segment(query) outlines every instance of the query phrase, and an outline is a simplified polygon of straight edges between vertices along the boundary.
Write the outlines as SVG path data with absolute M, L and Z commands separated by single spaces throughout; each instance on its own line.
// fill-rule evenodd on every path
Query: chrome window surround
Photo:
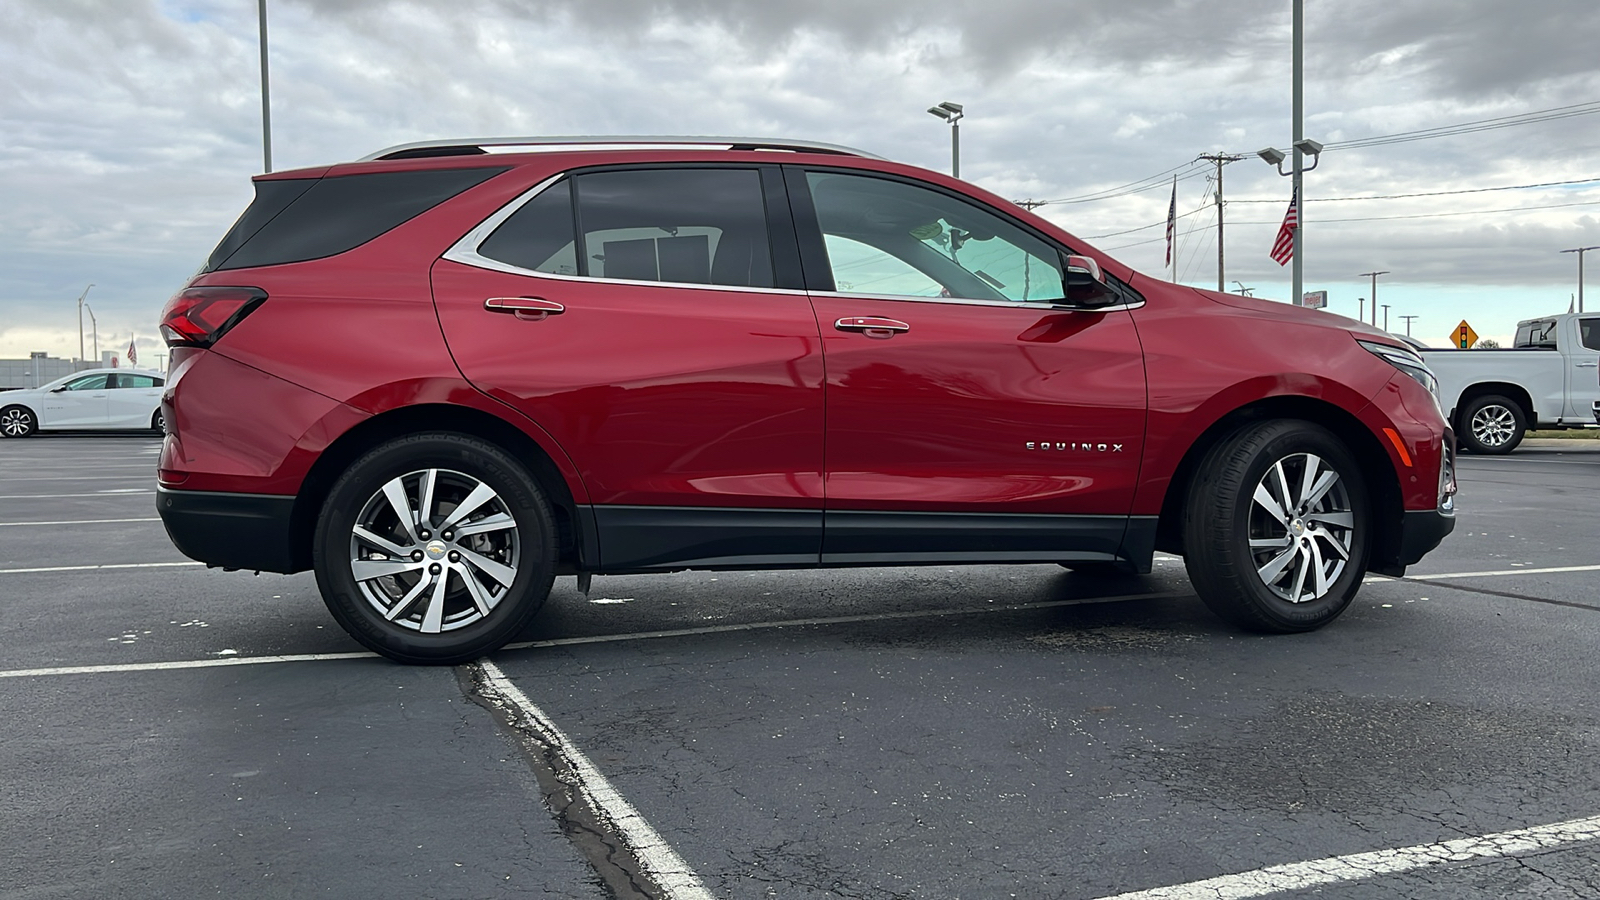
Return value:
M 551 152 L 566 149 L 660 150 L 675 149 L 739 149 L 800 152 L 817 152 L 874 159 L 885 158 L 855 148 L 822 142 L 744 137 L 645 135 L 604 135 L 600 136 L 534 136 L 443 139 L 414 142 L 389 147 L 360 158 L 360 162 L 380 160 L 393 154 L 416 150 L 457 147 L 476 147 L 486 152 Z
M 1145 305 L 1142 298 L 1136 302 L 1089 308 L 1062 306 L 1041 301 L 1021 301 L 911 296 L 907 295 L 853 293 L 830 291 L 806 291 L 780 288 L 599 278 L 588 276 L 566 275 L 536 271 L 483 256 L 477 250 L 504 222 L 535 197 L 570 174 L 563 172 L 542 181 L 507 203 L 462 237 L 443 254 L 441 258 L 472 267 L 527 277 L 586 283 L 603 283 L 650 287 L 680 288 L 851 299 L 883 300 L 962 305 L 1082 312 L 1111 312 L 1135 309 Z

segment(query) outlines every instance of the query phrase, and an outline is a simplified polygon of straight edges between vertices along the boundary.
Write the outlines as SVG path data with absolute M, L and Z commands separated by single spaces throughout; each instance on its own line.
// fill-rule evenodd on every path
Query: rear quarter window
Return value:
M 212 253 L 205 271 L 212 271 L 274 265 L 323 258 L 342 253 L 361 245 L 470 188 L 507 170 L 503 166 L 358 174 L 318 179 L 258 181 L 256 198 Z

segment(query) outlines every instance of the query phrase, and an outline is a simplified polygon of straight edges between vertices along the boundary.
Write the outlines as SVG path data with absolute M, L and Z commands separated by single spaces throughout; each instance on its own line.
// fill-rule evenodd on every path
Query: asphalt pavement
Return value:
M 190 564 L 167 542 L 153 508 L 154 438 L 44 436 L 0 445 L 0 720 L 9 724 L 0 748 L 0 898 L 111 897 L 1015 898 L 1200 897 L 1468 898 L 1600 896 L 1600 640 L 1600 551 L 1594 515 L 1600 456 L 1586 441 L 1539 442 L 1504 458 L 1462 457 L 1458 530 L 1404 579 L 1371 579 L 1343 618 L 1313 635 L 1248 636 L 1216 621 L 1192 595 L 1180 559 L 1161 558 L 1151 576 L 1084 577 L 1049 565 L 599 577 L 586 597 L 565 577 L 523 639 L 485 665 L 409 669 L 364 654 L 326 615 L 311 577 L 226 573 Z

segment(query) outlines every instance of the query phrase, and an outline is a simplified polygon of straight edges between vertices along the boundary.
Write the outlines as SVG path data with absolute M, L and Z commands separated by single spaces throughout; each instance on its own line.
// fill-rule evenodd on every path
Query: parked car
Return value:
M 1519 321 L 1513 348 L 1472 350 L 1425 350 L 1425 359 L 1439 379 L 1441 403 L 1455 429 L 1462 447 L 1472 453 L 1503 454 L 1512 452 L 1531 428 L 1561 429 L 1587 426 L 1600 406 L 1600 314 L 1571 314 Z
M 1044 219 L 962 181 L 833 145 L 727 139 L 600 139 L 441 141 L 393 148 L 350 164 L 257 176 L 256 197 L 195 278 L 166 305 L 161 328 L 172 351 L 157 509 L 181 551 L 213 566 L 285 573 L 313 569 L 329 611 L 361 644 L 404 663 L 455 663 L 495 649 L 527 626 L 558 576 L 648 572 L 976 563 L 1058 563 L 1071 568 L 1149 572 L 1156 549 L 1183 554 L 1199 597 L 1224 618 L 1252 630 L 1290 632 L 1322 627 L 1347 607 L 1367 572 L 1402 573 L 1453 529 L 1453 440 L 1422 357 L 1388 334 L 1311 310 L 1175 285 L 1140 274 Z
M 30 436 L 42 430 L 96 430 L 163 429 L 163 416 L 160 403 L 166 376 L 160 372 L 115 368 L 84 370 L 48 383 L 38 388 L 7 391 L 0 398 L 0 437 L 17 438 Z

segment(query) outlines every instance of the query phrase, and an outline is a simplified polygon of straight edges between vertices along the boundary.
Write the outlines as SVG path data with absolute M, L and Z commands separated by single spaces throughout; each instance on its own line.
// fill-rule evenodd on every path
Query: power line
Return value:
M 1418 130 L 1326 143 L 1325 151 L 1366 147 L 1423 140 L 1460 134 L 1465 134 L 1587 115 L 1600 112 L 1600 101 L 1591 101 L 1583 103 L 1534 111 L 1508 116 L 1504 116 Z
M 1329 202 L 1411 198 L 1454 195 L 1477 193 L 1565 186 L 1600 182 L 1600 176 L 1587 178 L 1531 184 L 1503 186 L 1398 194 L 1343 197 L 1309 198 L 1304 202 Z M 1281 197 L 1271 199 L 1237 199 L 1228 201 L 1232 203 L 1283 203 Z

